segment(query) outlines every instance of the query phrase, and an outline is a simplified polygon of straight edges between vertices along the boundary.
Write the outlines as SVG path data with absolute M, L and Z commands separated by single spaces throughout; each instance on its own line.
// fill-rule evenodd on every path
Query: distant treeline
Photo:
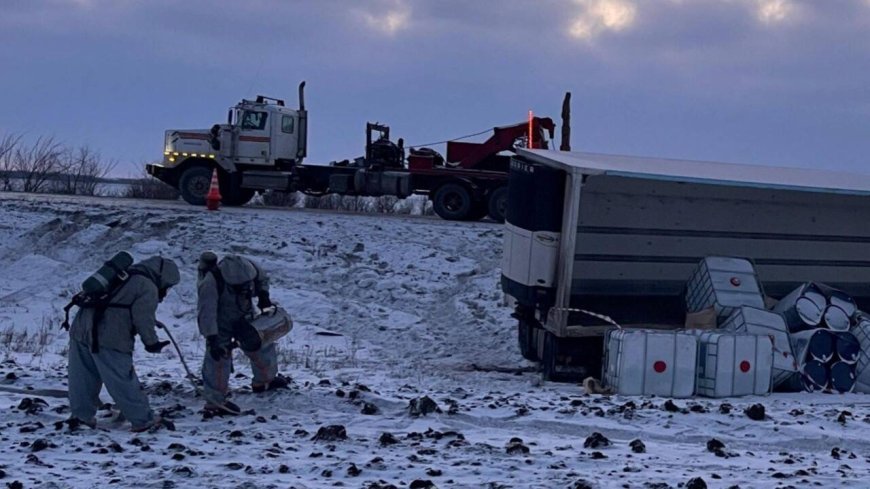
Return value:
M 178 199 L 178 193 L 170 187 L 144 174 L 141 178 L 108 178 L 118 161 L 103 158 L 100 153 L 86 146 L 70 146 L 57 141 L 52 137 L 40 137 L 30 143 L 18 134 L 6 134 L 0 138 L 0 191 L 40 192 L 92 196 L 108 193 L 100 191 L 110 185 L 117 185 L 121 191 L 107 192 L 113 196 Z

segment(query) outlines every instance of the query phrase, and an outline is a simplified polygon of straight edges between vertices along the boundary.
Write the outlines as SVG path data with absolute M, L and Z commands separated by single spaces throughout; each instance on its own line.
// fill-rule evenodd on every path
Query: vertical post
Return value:
M 584 179 L 582 174 L 567 168 L 566 172 L 563 214 L 559 246 L 559 259 L 557 266 L 556 284 L 557 288 L 554 308 L 550 312 L 552 322 L 548 321 L 551 331 L 559 337 L 568 336 L 568 319 L 569 313 L 564 309 L 570 307 L 572 282 L 575 262 L 575 254 L 580 214 L 580 200 Z
M 532 110 L 529 110 L 528 129 L 528 140 L 527 145 L 530 150 L 534 147 L 533 142 L 533 114 Z
M 563 102 L 561 115 L 562 119 L 561 139 L 560 148 L 561 151 L 571 151 L 570 140 L 570 106 L 571 94 L 570 92 L 566 92 Z

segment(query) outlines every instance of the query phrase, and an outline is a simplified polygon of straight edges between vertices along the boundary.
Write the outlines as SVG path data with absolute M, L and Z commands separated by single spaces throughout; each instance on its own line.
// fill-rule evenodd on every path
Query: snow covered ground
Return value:
M 170 292 L 157 314 L 171 329 L 189 362 L 198 368 L 204 349 L 195 326 L 195 263 L 200 251 L 234 252 L 257 258 L 273 275 L 273 297 L 292 312 L 297 325 L 281 345 L 282 371 L 293 378 L 292 390 L 256 395 L 248 390 L 250 369 L 243 359 L 236 362 L 235 401 L 248 411 L 236 419 L 202 419 L 198 400 L 173 350 L 150 356 L 139 346 L 135 354 L 137 369 L 154 405 L 175 422 L 177 430 L 133 435 L 106 410 L 97 430 L 69 433 L 53 425 L 67 417 L 66 399 L 45 398 L 45 406 L 31 396 L 0 391 L 0 482 L 16 487 L 237 487 L 466 488 L 699 487 L 735 487 L 870 487 L 870 395 L 795 394 L 723 400 L 676 400 L 586 395 L 578 385 L 542 383 L 532 364 L 522 360 L 516 347 L 515 330 L 498 285 L 501 227 L 491 223 L 453 223 L 435 219 L 244 208 L 211 213 L 175 203 L 0 194 L 0 387 L 65 389 L 66 336 L 59 328 L 62 307 L 84 278 L 112 253 L 125 248 L 139 258 L 158 253 L 176 260 L 182 268 L 182 283 Z M 440 410 L 414 417 L 408 403 L 425 395 L 434 400 Z M 758 402 L 766 408 L 766 417 L 756 422 L 743 411 Z M 330 424 L 344 426 L 327 439 L 315 435 Z

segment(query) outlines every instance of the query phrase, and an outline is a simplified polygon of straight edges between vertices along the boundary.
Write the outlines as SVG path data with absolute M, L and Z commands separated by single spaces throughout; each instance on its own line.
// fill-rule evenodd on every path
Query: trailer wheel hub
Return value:
M 456 212 L 460 210 L 464 203 L 464 199 L 459 195 L 455 193 L 450 193 L 444 200 L 444 204 L 446 208 L 452 212 Z

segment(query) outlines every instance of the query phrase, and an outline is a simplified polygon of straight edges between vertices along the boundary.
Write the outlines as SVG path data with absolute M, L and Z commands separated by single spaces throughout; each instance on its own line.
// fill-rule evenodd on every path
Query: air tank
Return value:
M 134 260 L 131 254 L 125 251 L 120 251 L 107 261 L 94 273 L 87 278 L 82 284 L 82 290 L 89 295 L 98 296 L 109 292 L 117 278 L 125 273 L 126 269 L 132 265 Z

